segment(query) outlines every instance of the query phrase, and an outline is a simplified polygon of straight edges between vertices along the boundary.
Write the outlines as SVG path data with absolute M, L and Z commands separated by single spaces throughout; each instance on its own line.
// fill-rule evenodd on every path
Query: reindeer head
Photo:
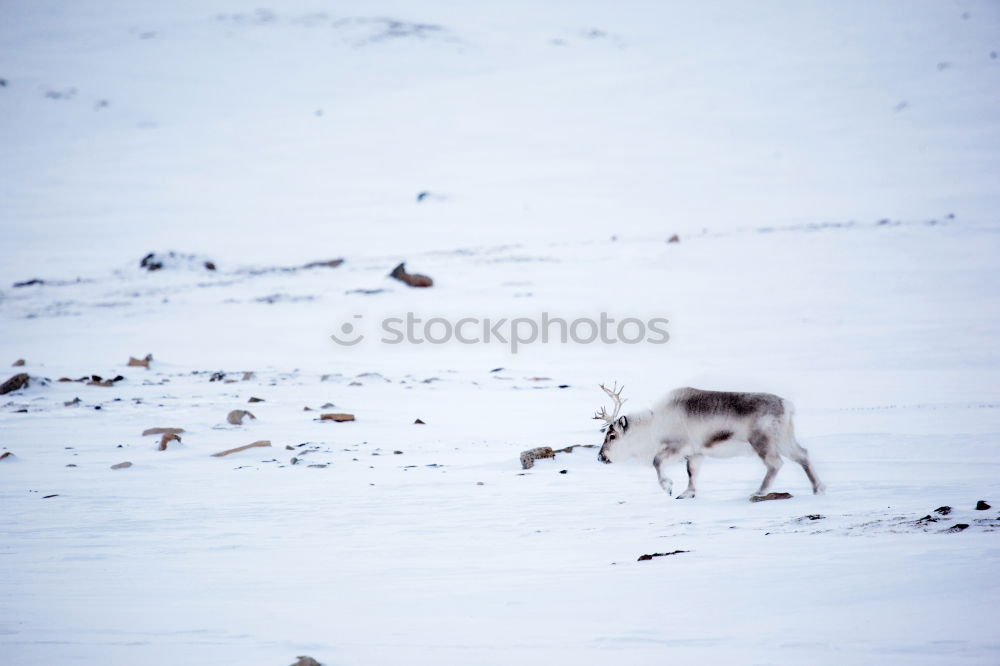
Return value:
M 604 429 L 605 435 L 604 441 L 598 456 L 598 460 L 605 463 L 611 463 L 614 455 L 617 442 L 626 435 L 629 425 L 627 416 L 618 417 L 625 400 L 621 399 L 621 393 L 625 386 L 618 388 L 616 383 L 613 389 L 609 389 L 602 384 L 600 388 L 611 398 L 614 404 L 614 412 L 609 416 L 604 406 L 595 414 L 594 419 L 606 421 L 606 425 Z

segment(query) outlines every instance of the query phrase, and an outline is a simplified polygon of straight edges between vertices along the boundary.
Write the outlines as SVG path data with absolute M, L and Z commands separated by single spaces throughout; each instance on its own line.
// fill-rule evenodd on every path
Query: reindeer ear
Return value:
M 623 416 L 619 418 L 618 423 L 621 428 L 623 432 L 627 430 L 629 426 L 627 416 Z

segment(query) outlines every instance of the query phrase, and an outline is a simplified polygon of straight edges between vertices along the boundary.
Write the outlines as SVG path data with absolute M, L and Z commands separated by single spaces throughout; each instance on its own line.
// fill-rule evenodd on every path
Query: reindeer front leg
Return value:
M 664 491 L 669 495 L 672 495 L 672 480 L 666 476 L 665 469 L 668 464 L 679 458 L 682 447 L 680 442 L 667 440 L 663 442 L 663 446 L 654 458 L 653 464 L 657 472 L 659 482 Z
M 701 454 L 694 454 L 687 457 L 687 471 L 689 479 L 688 487 L 684 492 L 677 496 L 677 499 L 685 499 L 695 497 L 696 489 L 696 478 L 700 468 L 703 457 Z

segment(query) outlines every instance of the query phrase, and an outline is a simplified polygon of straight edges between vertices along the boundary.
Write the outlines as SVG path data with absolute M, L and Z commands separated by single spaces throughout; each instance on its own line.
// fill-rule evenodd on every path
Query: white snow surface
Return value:
M 1000 117 L 1000 10 L 995 2 L 390 2 L 149 2 L 0 2 L 0 363 L 24 359 L 29 386 L 0 397 L 0 487 L 0 661 L 4 664 L 289 664 L 300 654 L 334 664 L 1000 664 Z M 752 457 L 705 461 L 697 498 L 678 502 L 662 492 L 648 466 L 597 463 L 595 448 L 579 448 L 521 471 L 521 450 L 602 442 L 591 413 L 606 401 L 598 382 L 624 383 L 627 410 L 648 405 L 674 386 L 775 392 L 795 401 L 797 430 L 829 492 L 812 497 L 803 471 L 788 462 L 776 480 L 791 500 L 749 503 L 765 468 Z M 665 317 L 671 339 L 665 344 L 478 344 L 382 344 L 376 323 L 409 312 L 421 317 Z M 386 277 L 400 260 L 436 283 L 416 290 Z M 186 429 L 165 451 L 141 431 L 158 425 Z M 347 321 L 367 335 L 356 347 L 338 346 L 329 338 Z M 125 377 L 108 387 L 57 381 L 92 376 Z M 209 454 L 258 440 L 273 444 L 219 458 Z M 149 251 L 169 258 L 159 272 L 139 268 Z M 318 421 L 329 411 L 356 414 L 354 423 Z M 240 427 L 225 422 L 233 408 L 254 412 Z M 682 462 L 671 470 L 678 491 L 686 479 Z M 150 369 L 125 365 L 151 352 Z M 638 562 L 640 554 L 685 552 Z M 342 258 L 338 267 L 302 265 Z

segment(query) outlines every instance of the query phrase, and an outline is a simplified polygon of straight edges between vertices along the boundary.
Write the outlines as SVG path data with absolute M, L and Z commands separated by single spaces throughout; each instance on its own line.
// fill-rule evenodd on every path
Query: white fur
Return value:
M 823 493 L 824 486 L 812 472 L 806 451 L 795 439 L 793 421 L 794 407 L 789 401 L 772 396 L 768 396 L 781 404 L 781 414 L 758 412 L 743 415 L 735 413 L 689 414 L 678 400 L 697 390 L 684 388 L 673 391 L 650 409 L 632 413 L 619 418 L 609 426 L 600 459 L 612 462 L 635 458 L 656 468 L 661 485 L 668 494 L 672 492 L 672 482 L 664 472 L 664 467 L 672 461 L 683 459 L 688 460 L 689 486 L 678 498 L 694 497 L 697 472 L 703 456 L 722 458 L 757 453 L 769 470 L 756 494 L 764 495 L 782 463 L 781 457 L 786 457 L 802 465 L 813 484 L 814 493 Z M 732 433 L 728 440 L 712 442 L 713 437 L 725 432 Z M 758 442 L 758 451 L 750 444 L 753 438 Z

